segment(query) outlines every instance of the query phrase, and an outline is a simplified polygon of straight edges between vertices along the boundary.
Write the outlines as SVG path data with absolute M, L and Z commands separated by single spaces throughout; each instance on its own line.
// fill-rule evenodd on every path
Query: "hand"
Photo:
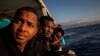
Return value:
M 64 56 L 76 56 L 75 52 L 73 50 L 69 50 L 67 54 L 67 55 Z

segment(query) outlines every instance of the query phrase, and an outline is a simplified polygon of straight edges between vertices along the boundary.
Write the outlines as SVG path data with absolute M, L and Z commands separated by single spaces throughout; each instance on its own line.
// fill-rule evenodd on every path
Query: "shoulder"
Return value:
M 3 39 L 1 38 L 4 38 L 0 36 L 0 56 L 9 56 L 6 45 Z

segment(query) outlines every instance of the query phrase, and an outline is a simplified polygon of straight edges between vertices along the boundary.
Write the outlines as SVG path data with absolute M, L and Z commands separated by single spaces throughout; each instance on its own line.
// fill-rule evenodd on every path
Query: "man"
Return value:
M 15 14 L 14 18 L 11 22 L 10 26 L 4 29 L 1 29 L 0 34 L 0 56 L 43 56 L 43 52 L 40 51 L 43 49 L 41 44 L 36 37 L 36 36 L 38 29 L 38 17 L 37 13 L 33 8 L 29 7 L 24 7 L 19 9 L 18 9 Z
M 40 21 L 40 25 L 42 29 L 44 32 L 45 37 L 48 39 L 50 38 L 53 32 L 54 28 L 54 22 L 53 18 L 52 18 L 48 16 L 42 16 L 39 21 Z
M 54 30 L 54 22 L 53 18 L 52 18 L 48 16 L 42 16 L 39 21 L 40 21 L 40 24 L 42 33 L 43 43 L 45 47 L 46 48 L 48 48 L 46 50 L 50 51 L 50 44 L 51 36 Z
M 58 52 L 52 52 L 51 50 L 51 46 L 50 48 L 51 43 L 52 37 L 51 37 L 54 31 L 55 27 L 54 24 L 55 26 L 53 18 L 48 16 L 43 16 L 39 18 L 41 19 L 39 20 L 40 24 L 40 34 L 38 35 L 41 40 L 41 41 L 44 45 L 44 50 L 46 53 L 44 54 L 46 54 L 49 56 L 59 56 L 64 55 L 71 56 L 69 55 L 71 54 L 67 55 L 68 53 L 67 51 L 61 51 L 62 52 L 56 51 Z M 65 53 L 67 52 L 67 54 Z M 62 33 L 62 35 L 63 35 L 63 34 Z M 48 54 L 49 54 L 50 55 L 48 55 Z
M 61 39 L 64 34 L 64 30 L 61 28 L 55 28 L 54 32 L 52 36 L 53 38 L 51 47 L 53 47 L 51 49 L 55 51 L 62 51 L 63 44 L 61 43 L 64 42 L 64 46 L 65 45 L 65 41 L 63 41 L 61 41 L 65 39 L 63 39 L 61 40 Z

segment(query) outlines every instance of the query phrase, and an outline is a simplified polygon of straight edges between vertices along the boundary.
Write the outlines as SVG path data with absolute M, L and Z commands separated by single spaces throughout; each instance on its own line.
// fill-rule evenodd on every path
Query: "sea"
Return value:
M 69 50 L 70 49 L 74 51 L 75 51 L 76 55 L 79 56 L 100 56 L 100 24 L 94 24 L 96 25 L 91 25 L 80 27 L 72 28 L 68 29 L 64 29 L 65 34 L 64 37 L 66 44 L 64 48 L 64 50 Z

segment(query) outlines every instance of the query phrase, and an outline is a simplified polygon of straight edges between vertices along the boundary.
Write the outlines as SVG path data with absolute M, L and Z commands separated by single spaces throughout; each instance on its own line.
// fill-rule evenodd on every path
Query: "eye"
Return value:
M 17 23 L 22 23 L 22 19 L 20 18 L 16 18 L 14 21 Z
M 33 23 L 27 22 L 28 26 L 31 27 L 35 27 L 35 25 L 31 24 Z

